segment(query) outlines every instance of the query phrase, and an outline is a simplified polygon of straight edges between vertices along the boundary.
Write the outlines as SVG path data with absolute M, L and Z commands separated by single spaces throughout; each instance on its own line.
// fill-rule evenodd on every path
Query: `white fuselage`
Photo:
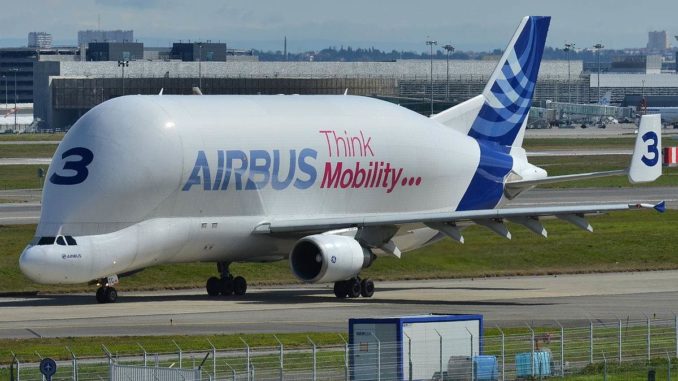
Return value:
M 298 236 L 281 237 L 252 234 L 258 224 L 280 217 L 368 215 L 372 213 L 456 210 L 466 196 L 465 208 L 478 203 L 478 208 L 493 207 L 502 202 L 501 197 L 483 195 L 488 189 L 468 190 L 482 159 L 477 140 L 397 105 L 368 98 L 348 96 L 127 96 L 108 101 L 89 111 L 72 127 L 58 147 L 44 187 L 42 214 L 35 238 L 21 256 L 21 269 L 33 280 L 45 283 L 78 283 L 163 263 L 202 261 L 262 261 L 283 259 Z M 429 242 L 438 232 L 425 228 L 402 231 L 398 238 L 402 250 L 411 250 Z M 37 244 L 42 237 L 72 236 L 77 245 Z M 503 183 L 501 176 L 491 181 Z M 526 164 L 516 160 L 514 167 Z

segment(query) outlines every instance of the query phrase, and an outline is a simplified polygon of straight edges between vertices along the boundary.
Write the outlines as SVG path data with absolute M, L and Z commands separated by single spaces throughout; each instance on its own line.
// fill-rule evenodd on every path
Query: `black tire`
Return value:
M 105 299 L 106 303 L 113 303 L 117 301 L 118 295 L 116 290 L 112 287 L 107 287 L 105 291 Z
M 366 297 L 372 297 L 374 293 L 375 289 L 374 282 L 370 279 L 365 279 L 361 281 L 361 296 Z
M 96 299 L 98 303 L 106 303 L 105 296 L 105 291 L 104 287 L 99 287 L 96 292 Z
M 221 290 L 221 283 L 219 278 L 215 277 L 211 277 L 207 280 L 206 285 L 206 290 L 208 295 L 212 297 L 218 296 L 220 294 Z
M 233 294 L 233 281 L 229 276 L 228 278 L 224 278 L 220 279 L 220 294 L 223 296 L 229 296 Z
M 348 288 L 347 286 L 347 289 L 348 297 L 352 298 L 356 298 L 360 296 L 361 294 L 361 283 L 359 279 L 357 278 L 353 278 L 347 281 Z
M 334 283 L 334 293 L 336 297 L 342 299 L 346 298 L 348 293 L 347 288 L 346 281 L 339 281 Z
M 233 293 L 238 296 L 245 295 L 245 294 L 247 290 L 247 284 L 246 279 L 241 276 L 238 276 L 233 279 Z

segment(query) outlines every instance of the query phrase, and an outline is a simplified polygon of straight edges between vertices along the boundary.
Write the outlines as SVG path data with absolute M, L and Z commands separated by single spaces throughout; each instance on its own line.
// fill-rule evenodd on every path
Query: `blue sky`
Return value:
M 45 31 L 53 34 L 56 44 L 75 44 L 78 29 L 97 29 L 99 16 L 102 29 L 134 29 L 135 38 L 148 45 L 167 46 L 174 40 L 202 40 L 225 41 L 235 48 L 282 49 L 283 36 L 288 36 L 288 50 L 297 51 L 333 46 L 374 47 L 384 49 L 424 51 L 426 36 L 445 43 L 451 43 L 463 50 L 484 50 L 504 47 L 523 15 L 553 15 L 547 45 L 560 46 L 566 41 L 574 41 L 578 47 L 588 47 L 599 41 L 611 48 L 642 47 L 646 44 L 648 31 L 666 29 L 675 47 L 678 43 L 672 36 L 678 35 L 678 0 L 645 1 L 609 0 L 582 1 L 578 0 L 487 0 L 465 1 L 443 0 L 401 0 L 383 1 L 349 0 L 336 1 L 314 0 L 23 0 L 5 0 L 0 15 L 0 46 L 26 45 L 26 34 L 31 31 Z

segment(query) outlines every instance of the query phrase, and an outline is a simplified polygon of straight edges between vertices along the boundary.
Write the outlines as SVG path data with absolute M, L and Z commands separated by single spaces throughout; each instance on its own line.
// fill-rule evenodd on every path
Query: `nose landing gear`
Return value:
M 98 303 L 113 303 L 117 301 L 118 295 L 117 291 L 113 286 L 119 282 L 116 274 L 107 278 L 99 280 L 96 285 L 100 285 L 96 292 L 96 299 Z

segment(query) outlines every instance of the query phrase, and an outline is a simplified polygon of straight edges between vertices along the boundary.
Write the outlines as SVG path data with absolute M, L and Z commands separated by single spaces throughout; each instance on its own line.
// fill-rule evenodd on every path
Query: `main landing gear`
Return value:
M 118 283 L 118 277 L 114 275 L 107 278 L 102 279 L 97 282 L 97 284 L 99 287 L 96 292 L 96 299 L 98 303 L 113 303 L 117 301 L 118 295 L 117 291 L 113 286 Z
M 374 282 L 370 279 L 360 279 L 358 276 L 347 280 L 334 282 L 334 293 L 337 298 L 356 298 L 360 296 L 367 297 L 372 297 L 375 290 Z
M 217 268 L 221 275 L 219 278 L 214 276 L 209 278 L 206 283 L 206 290 L 208 295 L 214 297 L 221 295 L 226 296 L 234 295 L 238 296 L 246 294 L 247 288 L 247 281 L 241 276 L 233 277 L 229 270 L 230 263 L 224 262 L 217 262 Z

